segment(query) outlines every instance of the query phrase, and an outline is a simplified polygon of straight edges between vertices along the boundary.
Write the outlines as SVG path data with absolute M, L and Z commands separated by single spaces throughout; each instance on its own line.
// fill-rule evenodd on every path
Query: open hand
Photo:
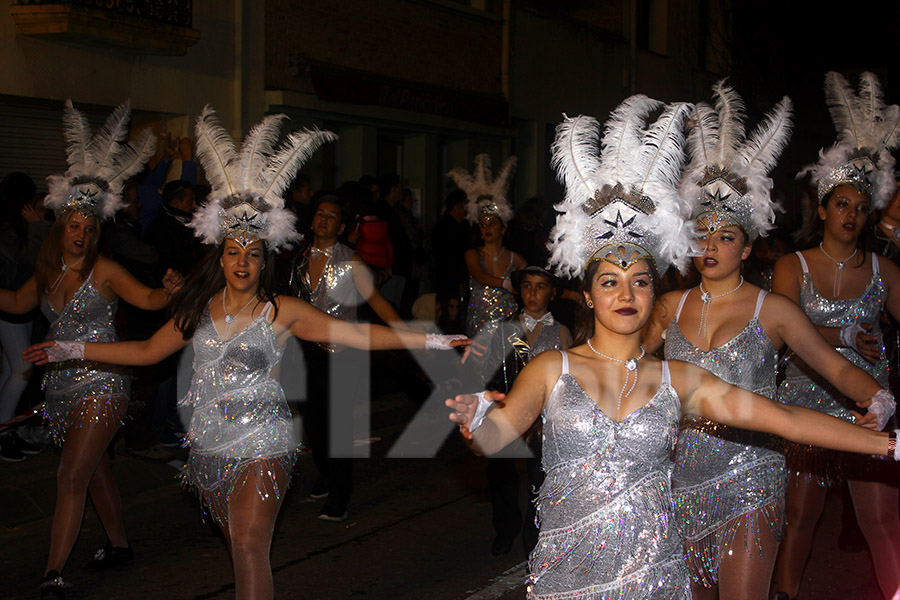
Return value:
M 445 401 L 445 405 L 453 411 L 449 415 L 449 419 L 458 424 L 462 435 L 467 440 L 472 440 L 472 434 L 468 427 L 475 415 L 478 405 L 479 400 L 478 395 L 472 394 L 462 394 Z M 494 402 L 505 399 L 505 394 L 498 392 L 484 391 L 484 398 L 489 401 Z
M 879 336 L 869 333 L 873 328 L 872 324 L 868 323 L 859 323 L 864 331 L 857 334 L 856 339 L 856 348 L 858 353 L 867 361 L 871 363 L 876 363 L 883 355 L 883 348 Z
M 851 414 L 854 418 L 854 424 L 855 424 L 868 429 L 877 430 L 877 419 L 875 414 L 871 412 L 864 415 L 855 411 L 851 411 Z
M 184 277 L 177 271 L 172 269 L 168 269 L 165 274 L 162 280 L 163 286 L 169 295 L 173 295 L 179 291 L 184 282 Z
M 53 341 L 46 341 L 31 346 L 22 352 L 22 358 L 26 361 L 38 365 L 49 364 L 49 359 L 47 349 L 53 347 L 56 343 Z

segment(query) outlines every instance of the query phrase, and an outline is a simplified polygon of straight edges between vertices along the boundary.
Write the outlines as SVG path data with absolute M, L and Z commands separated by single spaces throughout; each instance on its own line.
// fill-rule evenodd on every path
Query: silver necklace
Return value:
M 635 387 L 638 380 L 638 363 L 645 355 L 645 349 L 640 345 L 641 351 L 639 357 L 634 357 L 624 360 L 609 356 L 595 349 L 589 338 L 587 344 L 591 351 L 597 355 L 608 360 L 620 363 L 624 365 L 626 369 L 625 379 L 621 390 L 617 400 L 617 406 L 616 419 L 618 420 L 619 413 L 623 397 L 628 397 Z M 634 379 L 626 394 L 625 390 L 628 384 L 629 377 L 631 372 L 635 375 Z
M 823 254 L 836 264 L 836 268 L 833 285 L 833 296 L 836 300 L 840 291 L 842 277 L 842 273 L 846 263 L 858 253 L 858 248 L 855 248 L 852 254 L 842 261 L 837 260 L 824 250 L 823 243 L 820 242 L 819 247 Z
M 250 300 L 234 315 L 228 313 L 225 302 L 227 287 L 223 289 L 222 303 L 224 315 L 224 319 L 226 324 L 225 333 L 225 337 L 228 337 L 231 324 L 235 321 L 237 317 L 241 315 L 248 306 L 256 299 L 256 295 L 252 296 Z
M 725 293 L 714 296 L 704 289 L 701 281 L 699 288 L 701 292 L 700 300 L 702 301 L 700 320 L 698 330 L 698 336 L 702 337 L 706 329 L 711 301 L 715 299 L 721 298 L 737 292 L 742 286 L 744 282 L 743 276 L 741 276 L 739 284 L 733 289 Z
M 53 283 L 50 287 L 50 291 L 54 293 L 58 288 L 68 270 L 69 269 L 78 265 L 82 263 L 85 257 L 83 256 L 71 265 L 67 265 L 65 261 L 64 257 L 61 256 L 61 270 L 60 274 Z

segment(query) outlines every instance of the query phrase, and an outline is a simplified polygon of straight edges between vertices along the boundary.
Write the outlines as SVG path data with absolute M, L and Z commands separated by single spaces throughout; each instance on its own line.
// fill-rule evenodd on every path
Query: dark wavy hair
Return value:
M 224 251 L 224 240 L 216 246 L 208 248 L 199 265 L 189 274 L 180 290 L 174 296 L 169 307 L 175 326 L 182 334 L 184 341 L 192 338 L 203 315 L 207 313 L 210 300 L 214 295 L 225 287 L 226 281 L 220 261 Z M 274 253 L 269 251 L 267 244 L 263 240 L 263 268 L 260 273 L 257 294 L 259 301 L 272 302 L 277 317 L 275 270 L 274 265 Z

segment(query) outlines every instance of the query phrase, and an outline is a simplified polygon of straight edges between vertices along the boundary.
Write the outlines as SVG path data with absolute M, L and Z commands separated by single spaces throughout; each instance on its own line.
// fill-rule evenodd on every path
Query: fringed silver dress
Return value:
M 724 556 L 731 552 L 761 552 L 759 543 L 760 527 L 767 527 L 778 541 L 783 537 L 786 468 L 780 440 L 769 435 L 726 426 L 687 414 L 678 439 L 672 483 L 677 526 L 685 542 L 685 552 L 692 578 L 708 587 L 717 584 L 719 566 Z M 774 397 L 776 386 L 777 352 L 758 320 L 766 292 L 760 289 L 753 316 L 741 332 L 721 346 L 703 352 L 684 337 L 678 325 L 678 320 L 690 289 L 683 294 L 673 320 L 667 328 L 664 352 L 667 359 L 684 361 L 702 367 L 728 383 L 770 398 Z M 745 537 L 736 543 L 735 534 L 741 525 L 745 525 Z
M 672 502 L 670 490 L 671 456 L 678 429 L 680 402 L 669 380 L 668 364 L 663 361 L 661 386 L 647 404 L 617 423 L 604 414 L 568 371 L 568 355 L 562 351 L 563 368 L 543 410 L 543 467 L 546 477 L 537 500 L 539 539 L 529 559 L 528 598 L 532 599 L 655 600 L 690 600 L 689 580 L 682 554 L 682 545 L 672 522 Z
M 466 331 L 467 336 L 474 338 L 478 335 L 480 339 L 489 341 L 484 345 L 489 345 L 490 336 L 494 333 L 500 321 L 515 314 L 518 309 L 518 305 L 515 295 L 503 288 L 494 287 L 481 284 L 474 277 L 470 276 L 469 281 L 470 298 L 468 305 Z M 514 269 L 513 257 L 511 252 L 510 261 L 502 276 L 504 278 L 510 276 Z M 484 263 L 480 261 L 482 269 L 486 271 Z
M 291 414 L 281 386 L 270 373 L 280 361 L 283 349 L 277 345 L 274 332 L 268 320 L 272 305 L 268 302 L 261 314 L 241 331 L 226 339 L 221 339 L 208 312 L 202 317 L 193 338 L 194 372 L 189 392 L 180 404 L 193 408 L 187 441 L 190 446 L 189 458 L 182 472 L 182 481 L 196 491 L 216 522 L 227 523 L 229 500 L 252 478 L 261 499 L 278 499 L 285 490 L 281 489 L 277 475 L 284 482 L 288 481 L 296 457 L 297 443 L 291 420 Z
M 130 394 L 130 379 L 123 367 L 83 360 L 70 360 L 47 365 L 42 385 L 46 392 L 43 414 L 56 445 L 63 445 L 69 427 L 80 427 L 122 419 Z M 90 342 L 117 342 L 115 322 L 117 301 L 108 302 L 93 285 L 93 269 L 60 313 L 56 311 L 45 294 L 42 299 L 41 310 L 51 325 L 46 340 Z
M 805 260 L 801 253 L 797 252 L 803 272 L 800 296 L 800 306 L 816 326 L 841 327 L 855 323 L 868 323 L 872 325 L 871 334 L 881 336 L 880 317 L 886 296 L 885 286 L 879 272 L 878 256 L 872 253 L 872 278 L 862 295 L 854 299 L 828 300 L 818 291 L 813 283 Z M 851 411 L 856 405 L 795 355 L 786 367 L 785 378 L 778 390 L 778 400 L 786 404 L 813 409 L 847 421 L 852 421 Z M 844 468 L 864 469 L 867 462 L 872 466 L 876 463 L 865 458 L 798 444 L 788 444 L 788 465 L 792 473 L 803 474 L 804 479 L 823 485 L 833 485 L 842 481 Z M 871 364 L 851 348 L 840 347 L 836 350 L 856 366 L 866 371 L 884 388 L 888 388 L 888 361 L 883 356 L 875 364 Z

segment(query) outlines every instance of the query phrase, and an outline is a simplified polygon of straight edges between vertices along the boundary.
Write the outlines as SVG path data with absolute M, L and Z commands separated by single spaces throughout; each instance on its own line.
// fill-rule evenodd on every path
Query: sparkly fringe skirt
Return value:
M 62 446 L 69 428 L 117 421 L 121 424 L 130 393 L 130 381 L 125 369 L 111 365 L 78 360 L 49 364 L 43 379 L 42 388 L 46 391 L 43 414 L 55 445 Z
M 703 432 L 704 425 L 693 424 L 693 428 L 682 429 L 678 442 L 672 488 L 677 526 L 685 544 L 685 555 L 690 573 L 695 581 L 707 587 L 717 584 L 719 566 L 724 556 L 734 549 L 737 530 L 744 525 L 743 551 L 763 553 L 760 544 L 760 527 L 767 527 L 778 541 L 783 537 L 785 506 L 786 470 L 784 456 L 774 449 L 776 442 L 768 436 L 713 424 L 710 433 Z
M 671 524 L 671 499 L 668 478 L 658 473 L 652 473 L 606 502 L 599 499 L 605 492 L 590 489 L 591 482 L 574 481 L 564 468 L 548 475 L 537 501 L 543 522 L 538 542 L 529 559 L 528 599 L 551 599 L 634 600 L 650 598 L 657 600 L 689 600 L 690 590 L 680 540 Z M 558 513 L 569 513 L 574 504 L 573 516 L 584 515 L 567 523 Z M 575 478 L 590 479 L 593 473 L 581 478 L 582 472 Z

